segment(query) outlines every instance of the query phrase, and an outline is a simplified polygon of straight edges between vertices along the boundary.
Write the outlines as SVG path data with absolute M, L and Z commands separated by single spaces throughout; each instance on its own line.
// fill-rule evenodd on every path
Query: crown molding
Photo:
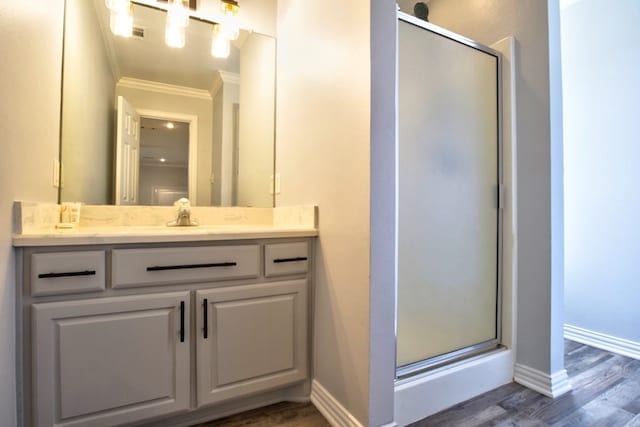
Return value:
M 161 93 L 165 94 L 183 96 L 200 99 L 209 100 L 213 99 L 208 91 L 194 88 L 151 81 L 126 77 L 122 77 L 117 84 L 118 86 Z
M 240 85 L 240 75 L 236 73 L 229 72 L 221 70 L 216 70 L 214 73 L 213 83 L 212 85 L 211 94 L 215 95 L 225 84 L 231 84 Z

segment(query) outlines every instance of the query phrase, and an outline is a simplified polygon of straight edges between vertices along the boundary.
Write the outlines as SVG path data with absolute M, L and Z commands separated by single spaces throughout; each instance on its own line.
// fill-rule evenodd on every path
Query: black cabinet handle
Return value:
M 203 335 L 204 339 L 208 339 L 208 300 L 205 298 L 203 302 L 203 320 L 204 324 L 203 331 Z
M 309 259 L 306 257 L 295 257 L 291 258 L 281 258 L 275 259 L 274 258 L 273 263 L 284 263 L 293 262 L 306 261 Z
M 193 269 L 206 268 L 221 267 L 225 267 L 236 266 L 238 262 L 223 262 L 219 263 L 196 264 L 184 265 L 179 265 L 157 266 L 147 267 L 146 270 L 149 271 L 163 271 L 170 270 Z
M 185 306 L 185 302 L 181 300 L 180 305 L 180 342 L 184 342 L 185 326 L 185 309 L 184 311 Z
M 93 271 L 88 270 L 84 271 L 69 272 L 57 273 L 49 273 L 39 274 L 38 277 L 39 279 L 50 278 L 68 277 L 83 276 L 89 276 L 96 275 L 96 271 Z

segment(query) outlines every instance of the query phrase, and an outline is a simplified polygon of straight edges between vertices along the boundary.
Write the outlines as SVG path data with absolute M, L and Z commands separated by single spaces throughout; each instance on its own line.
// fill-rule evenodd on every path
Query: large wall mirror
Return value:
M 184 48 L 169 48 L 165 42 L 166 11 L 148 4 L 132 3 L 134 29 L 132 37 L 114 36 L 110 29 L 110 14 L 103 0 L 66 0 L 64 40 L 61 129 L 61 183 L 59 201 L 105 204 L 167 205 L 182 197 L 189 197 L 193 205 L 204 206 L 242 206 L 273 207 L 275 88 L 276 41 L 271 37 L 243 30 L 237 40 L 231 42 L 230 55 L 224 59 L 214 58 L 211 53 L 213 22 L 191 16 L 185 35 Z

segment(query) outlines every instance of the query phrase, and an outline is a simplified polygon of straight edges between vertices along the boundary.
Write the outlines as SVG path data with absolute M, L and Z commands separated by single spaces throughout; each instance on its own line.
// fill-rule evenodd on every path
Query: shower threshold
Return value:
M 413 363 L 398 367 L 396 370 L 396 381 L 400 381 L 411 377 L 429 372 L 437 371 L 457 365 L 479 357 L 496 350 L 507 348 L 496 341 L 498 340 L 491 340 L 441 355 Z

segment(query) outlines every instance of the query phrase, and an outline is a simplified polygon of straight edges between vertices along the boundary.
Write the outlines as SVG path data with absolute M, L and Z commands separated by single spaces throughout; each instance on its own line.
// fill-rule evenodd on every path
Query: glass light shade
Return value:
M 239 6 L 235 4 L 228 3 L 222 0 L 220 3 L 222 13 L 220 26 L 220 31 L 223 36 L 229 40 L 236 40 L 239 36 L 240 29 L 239 18 Z
M 131 7 L 130 0 L 105 0 L 105 3 L 108 9 L 109 9 L 113 12 L 123 14 L 128 13 Z
M 110 19 L 110 28 L 113 34 L 117 36 L 128 37 L 132 37 L 133 25 L 133 17 L 131 13 L 117 13 L 111 10 Z
M 224 37 L 220 30 L 220 25 L 215 25 L 214 27 L 212 39 L 211 55 L 216 58 L 227 58 L 230 53 L 230 41 Z
M 189 23 L 189 11 L 185 4 L 184 4 L 183 0 L 170 0 L 167 10 L 167 26 L 172 26 L 187 27 Z
M 165 41 L 168 46 L 174 48 L 183 48 L 185 45 L 185 28 L 180 26 L 172 25 L 167 24 L 165 30 Z

